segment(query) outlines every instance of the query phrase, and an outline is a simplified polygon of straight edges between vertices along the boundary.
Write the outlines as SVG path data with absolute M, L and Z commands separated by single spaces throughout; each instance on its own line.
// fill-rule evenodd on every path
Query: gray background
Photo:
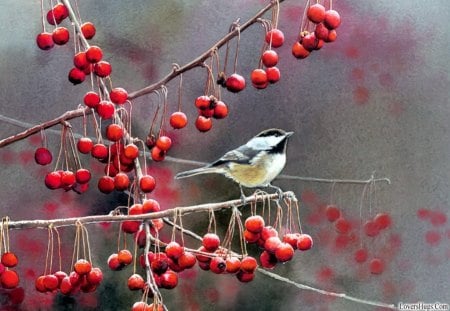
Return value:
M 427 209 L 433 215 L 448 215 L 449 197 L 449 39 L 448 24 L 450 8 L 447 1 L 339 1 L 333 3 L 343 19 L 336 41 L 302 61 L 292 57 L 290 50 L 296 37 L 305 4 L 287 0 L 282 4 L 279 25 L 286 35 L 285 45 L 279 49 L 281 81 L 265 90 L 256 90 L 249 85 L 239 95 L 222 91 L 224 101 L 230 106 L 230 117 L 215 122 L 208 134 L 199 133 L 193 126 L 195 116 L 194 99 L 203 93 L 205 70 L 195 69 L 183 76 L 183 109 L 189 116 L 189 127 L 180 131 L 168 131 L 176 143 L 168 154 L 173 157 L 209 162 L 266 128 L 279 127 L 296 132 L 290 142 L 285 174 L 326 178 L 368 179 L 374 170 L 377 177 L 389 177 L 393 184 L 377 184 L 375 193 L 361 205 L 363 221 L 380 212 L 387 212 L 393 217 L 393 226 L 374 238 L 365 237 L 343 248 L 333 246 L 337 233 L 324 216 L 324 205 L 333 200 L 355 224 L 352 233 L 359 239 L 360 203 L 363 187 L 352 185 L 336 185 L 331 196 L 331 185 L 279 179 L 275 184 L 295 192 L 300 199 L 303 230 L 313 236 L 315 244 L 311 251 L 296 255 L 292 261 L 273 270 L 296 281 L 362 298 L 390 303 L 422 301 L 450 302 L 449 289 L 450 225 L 432 219 L 421 220 L 417 215 L 418 209 Z M 106 58 L 113 65 L 112 84 L 134 91 L 156 81 L 171 70 L 172 63 L 185 64 L 204 51 L 225 34 L 230 24 L 238 17 L 245 21 L 264 5 L 267 1 L 79 1 L 81 17 L 95 23 L 98 32 L 92 42 L 102 47 Z M 0 34 L 0 115 L 36 125 L 78 106 L 89 85 L 72 86 L 66 79 L 73 57 L 73 43 L 47 51 L 38 50 L 34 38 L 41 30 L 39 1 L 19 1 L 3 0 L 0 4 L 0 19 L 5 27 Z M 240 284 L 234 277 L 213 275 L 197 269 L 182 275 L 176 290 L 162 292 L 170 309 L 209 310 L 375 310 L 379 309 L 300 290 L 259 274 L 251 284 Z M 89 191 L 81 196 L 46 189 L 42 181 L 46 170 L 36 166 L 31 156 L 40 142 L 37 136 L 0 149 L 1 216 L 8 215 L 13 219 L 50 218 L 106 213 L 125 199 L 118 194 L 102 195 L 95 188 L 97 173 Z M 124 281 L 132 271 L 107 272 L 106 259 L 116 249 L 117 227 L 89 226 L 95 264 L 105 268 L 105 281 L 96 294 L 80 295 L 73 301 L 34 292 L 34 278 L 44 272 L 47 232 L 41 229 L 11 232 L 12 247 L 20 256 L 21 285 L 26 289 L 26 298 L 19 310 L 51 309 L 84 310 L 95 308 L 106 310 L 128 309 L 141 295 L 127 291 Z M 173 173 L 194 167 L 167 161 L 150 165 L 159 182 L 154 194 L 164 208 L 237 198 L 239 194 L 236 185 L 219 176 L 206 176 L 173 182 Z M 242 34 L 238 70 L 245 78 L 257 66 L 264 30 L 256 24 Z M 144 139 L 158 100 L 155 94 L 134 100 L 134 133 Z M 380 276 L 369 275 L 367 264 L 357 265 L 351 259 L 360 242 L 369 248 L 371 255 L 385 259 L 386 269 Z M 74 229 L 61 229 L 63 244 L 63 270 L 69 270 Z M 202 235 L 206 230 L 207 214 L 185 218 L 188 225 Z M 169 111 L 176 111 L 178 79 L 169 83 Z M 18 132 L 23 128 L 2 121 L 0 135 L 3 139 Z M 50 148 L 56 155 L 58 148 L 58 134 L 46 131 Z M 426 243 L 425 235 L 432 230 L 442 238 L 437 244 Z M 218 218 L 221 227 L 226 228 L 228 213 L 219 213 Z M 99 168 L 98 164 L 83 156 L 85 166 Z M 76 131 L 81 132 L 80 121 L 72 121 Z

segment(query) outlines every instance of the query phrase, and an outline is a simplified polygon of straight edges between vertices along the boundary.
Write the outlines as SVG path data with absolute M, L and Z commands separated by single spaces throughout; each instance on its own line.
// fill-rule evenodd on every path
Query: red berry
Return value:
M 334 205 L 331 204 L 326 206 L 326 210 L 325 211 L 328 221 L 333 222 L 337 220 L 341 216 L 341 212 L 339 208 L 335 205 Z
M 42 275 L 37 278 L 36 277 L 35 284 L 35 288 L 38 292 L 45 293 L 47 290 L 44 284 L 44 281 L 45 277 L 46 276 Z
M 100 102 L 100 97 L 96 92 L 90 91 L 84 95 L 84 101 L 85 105 L 91 108 L 96 108 L 96 107 Z
M 210 269 L 213 273 L 220 274 L 226 271 L 226 261 L 221 257 L 217 256 L 213 258 L 212 258 L 210 262 Z
M 311 236 L 307 234 L 300 234 L 298 237 L 297 248 L 302 251 L 305 251 L 311 249 L 313 245 L 313 241 Z
M 108 265 L 111 270 L 116 271 L 123 269 L 124 265 L 120 263 L 118 259 L 118 254 L 116 253 L 114 253 L 110 255 L 107 261 Z
M 263 63 L 266 67 L 272 67 L 277 65 L 278 61 L 278 54 L 273 50 L 267 50 L 262 54 L 261 59 Z
M 91 269 L 91 271 L 87 274 L 86 278 L 88 282 L 92 285 L 96 285 L 100 284 L 103 279 L 103 274 L 100 268 L 96 267 L 95 267 Z
M 281 75 L 280 70 L 276 67 L 270 67 L 265 70 L 267 75 L 268 82 L 271 83 L 275 83 L 279 81 L 281 77 Z
M 366 261 L 368 257 L 368 253 L 366 249 L 364 248 L 359 248 L 354 254 L 354 258 L 356 262 L 361 263 L 365 262 Z
M 271 253 L 275 253 L 276 250 L 281 244 L 282 243 L 278 236 L 274 237 L 269 237 L 266 241 L 265 239 L 264 248 L 265 250 Z
M 51 163 L 52 161 L 52 155 L 50 151 L 47 148 L 41 147 L 37 149 L 36 149 L 34 157 L 37 164 L 42 165 L 47 165 Z
M 145 282 L 142 276 L 138 274 L 132 274 L 128 279 L 127 283 L 130 290 L 140 290 L 144 288 Z
M 276 229 L 271 226 L 266 226 L 262 229 L 261 234 L 261 239 L 266 240 L 271 237 L 277 237 L 278 235 L 278 231 L 277 233 Z
M 178 243 L 174 241 L 172 241 L 166 245 L 165 251 L 168 257 L 173 259 L 176 260 L 184 253 L 184 248 Z
M 19 283 L 19 277 L 17 273 L 13 270 L 6 270 L 1 274 L 0 278 L 0 282 L 4 289 L 11 289 L 17 287 Z
M 254 233 L 246 229 L 245 231 L 244 229 L 244 238 L 246 242 L 251 243 L 256 243 L 260 238 L 260 234 L 258 233 Z
M 77 148 L 80 153 L 87 154 L 91 152 L 93 147 L 93 143 L 91 139 L 87 137 L 80 137 L 77 143 Z
M 56 189 L 60 188 L 62 184 L 61 179 L 61 174 L 58 172 L 56 171 L 48 173 L 45 177 L 45 185 L 50 189 Z
M 81 70 L 77 68 L 72 68 L 69 72 L 68 77 L 69 81 L 75 85 L 82 83 L 85 79 L 86 74 Z
M 348 233 L 351 229 L 351 223 L 346 219 L 341 216 L 341 217 L 337 219 L 335 223 L 335 227 L 338 233 L 343 234 L 344 234 Z
M 103 78 L 108 76 L 111 74 L 112 70 L 112 68 L 109 62 L 105 61 L 100 61 L 94 65 L 94 71 L 96 75 Z
M 61 293 L 65 295 L 69 295 L 72 292 L 73 288 L 73 287 L 70 281 L 70 277 L 69 276 L 62 278 L 59 288 Z
M 366 221 L 363 227 L 366 235 L 372 237 L 376 236 L 379 232 L 379 228 L 376 222 L 374 221 L 368 220 L 370 221 Z
M 82 51 L 80 52 L 79 52 L 74 55 L 73 62 L 74 66 L 79 69 L 82 70 L 86 69 L 90 64 L 88 62 L 86 58 L 86 53 Z
M 237 273 L 240 269 L 241 265 L 241 261 L 236 257 L 230 257 L 225 260 L 226 264 L 226 272 L 231 273 Z
M 115 189 L 114 178 L 113 178 L 110 176 L 102 176 L 98 181 L 98 188 L 101 192 L 106 194 L 110 193 Z
M 320 24 L 317 24 L 314 31 L 315 35 L 318 39 L 325 40 L 325 41 L 327 40 L 329 35 L 329 31 L 327 27 L 322 23 L 318 23 Z
M 1 262 L 5 267 L 9 267 L 10 268 L 15 267 L 18 263 L 18 259 L 16 255 L 12 252 L 4 252 L 1 258 Z
M 116 190 L 121 191 L 128 189 L 130 182 L 129 178 L 127 174 L 122 172 L 118 172 L 114 177 L 114 185 Z
M 155 273 L 159 275 L 160 275 L 166 272 L 168 268 L 168 261 L 166 255 L 162 253 L 157 253 L 159 254 L 155 254 L 155 258 L 154 259 L 151 263 L 151 270 Z
M 106 137 L 111 141 L 116 141 L 120 140 L 123 136 L 123 130 L 121 126 L 113 123 L 113 124 L 108 125 L 106 128 Z
M 294 250 L 297 249 L 297 246 L 299 234 L 297 233 L 287 233 L 283 235 L 282 241 L 286 243 L 288 243 L 292 246 Z
M 239 281 L 244 283 L 251 282 L 254 278 L 254 273 L 249 273 L 242 270 L 240 270 L 236 275 Z
M 389 227 L 392 223 L 391 216 L 385 213 L 380 213 L 376 215 L 374 219 L 375 223 L 377 224 L 379 229 L 385 229 Z
M 128 94 L 126 90 L 122 88 L 118 87 L 120 88 L 113 88 L 110 92 L 110 98 L 112 102 L 118 105 L 122 105 L 123 104 L 127 101 L 128 97 Z
M 271 269 L 275 267 L 278 261 L 274 254 L 271 254 L 271 253 L 267 251 L 263 251 L 260 256 L 260 258 L 261 266 L 265 268 Z
M 325 17 L 325 7 L 322 5 L 318 3 L 315 4 L 310 6 L 307 11 L 307 15 L 308 19 L 314 23 L 319 23 L 323 21 Z
M 62 45 L 66 44 L 69 40 L 70 34 L 67 28 L 63 27 L 58 27 L 53 30 L 52 35 L 53 42 L 58 45 Z
M 143 193 L 149 193 L 151 192 L 155 189 L 156 185 L 156 182 L 154 177 L 150 175 L 143 175 L 139 180 L 139 187 Z M 153 149 L 155 148 L 154 146 Z
M 248 273 L 253 273 L 256 269 L 258 265 L 257 266 L 257 262 L 255 258 L 250 256 L 245 256 L 241 261 L 241 265 L 240 269 L 245 272 Z
M 212 233 L 208 233 L 204 235 L 202 240 L 202 244 L 205 248 L 208 251 L 213 252 L 219 248 L 220 244 L 220 239 L 216 234 Z
M 81 168 L 77 170 L 75 174 L 76 180 L 79 184 L 86 184 L 91 179 L 91 175 L 90 171 L 86 169 Z
M 143 213 L 147 213 L 156 212 L 160 211 L 160 207 L 159 202 L 153 199 L 148 199 L 144 201 L 142 205 L 142 209 Z
M 61 182 L 63 187 L 70 187 L 74 185 L 76 181 L 76 177 L 74 173 L 71 171 L 63 171 L 61 175 Z
M 327 10 L 325 13 L 324 19 L 324 23 L 327 28 L 331 30 L 338 28 L 341 22 L 341 20 L 340 16 L 338 12 L 334 10 Z
M 118 251 L 118 260 L 120 264 L 124 265 L 128 265 L 132 263 L 133 257 L 130 251 L 126 249 L 125 249 Z
M 104 159 L 108 158 L 108 153 L 109 153 L 108 149 L 104 144 L 98 143 L 94 145 L 93 146 L 91 150 L 91 154 L 94 158 L 99 159 Z
M 103 54 L 102 50 L 100 47 L 93 45 L 94 46 L 90 46 L 86 51 L 86 57 L 89 63 L 97 63 L 102 60 Z
M 178 112 L 174 112 L 170 117 L 169 121 L 171 126 L 175 129 L 179 129 L 184 128 L 187 124 L 187 118 L 185 114 L 183 112 L 179 111 Z
M 384 262 L 379 258 L 375 258 L 371 260 L 369 266 L 370 272 L 373 274 L 381 274 L 384 270 Z
M 135 302 L 132 307 L 131 311 L 152 311 L 154 310 L 153 306 L 151 309 L 150 306 L 148 304 L 142 301 L 138 301 L 140 302 Z
M 123 154 L 128 158 L 133 160 L 137 158 L 139 155 L 139 150 L 137 146 L 135 144 L 131 143 L 124 147 Z
M 316 37 L 314 33 L 309 33 L 301 38 L 301 43 L 304 48 L 309 51 L 313 51 L 317 46 L 319 41 Z
M 266 33 L 265 39 L 268 44 L 273 43 L 270 45 L 274 48 L 277 48 L 283 45 L 284 41 L 284 35 L 282 31 L 278 29 L 272 29 Z
M 156 146 L 163 151 L 168 151 L 170 148 L 172 144 L 172 143 L 171 139 L 167 136 L 160 136 L 157 140 L 156 142 Z
M 109 101 L 102 101 L 96 106 L 96 110 L 100 117 L 106 120 L 107 119 L 111 119 L 113 116 L 115 112 L 115 108 L 113 103 Z
M 294 254 L 294 248 L 288 243 L 282 242 L 277 248 L 275 251 L 275 255 L 278 261 L 282 262 L 286 262 L 291 260 L 293 258 Z
M 172 289 L 176 287 L 178 283 L 178 274 L 173 271 L 169 270 L 162 274 L 161 277 L 161 286 L 166 289 Z
M 151 156 L 152 160 L 156 162 L 163 161 L 165 157 L 166 152 L 160 149 L 159 147 L 155 146 L 154 146 L 151 151 Z
M 81 281 L 82 281 L 82 277 L 81 275 L 74 271 L 71 271 L 69 275 L 70 282 L 73 287 L 80 285 Z
M 69 13 L 67 9 L 64 4 L 60 3 L 57 3 L 52 9 L 48 11 L 46 17 L 49 24 L 53 25 L 60 24 L 64 19 L 68 17 Z
M 81 30 L 83 35 L 87 40 L 91 39 L 95 36 L 96 30 L 96 29 L 93 23 L 89 22 L 86 22 L 81 25 Z
M 192 268 L 195 264 L 197 260 L 196 261 L 196 256 L 189 252 L 184 252 L 178 259 L 178 264 L 181 268 L 186 269 Z
M 227 90 L 228 90 L 235 93 L 239 92 L 245 88 L 246 84 L 244 77 L 236 73 L 233 73 L 227 78 L 225 83 Z
M 244 225 L 247 230 L 253 233 L 260 233 L 265 225 L 264 219 L 260 216 L 258 215 L 254 215 L 256 216 L 251 216 L 246 219 Z
M 47 291 L 52 291 L 57 289 L 59 285 L 59 280 L 56 275 L 50 274 L 44 276 L 43 283 L 44 286 Z
M 225 103 L 221 101 L 217 101 L 215 106 L 213 110 L 213 117 L 216 119 L 221 119 L 225 118 L 228 114 L 228 107 Z
M 58 286 L 59 286 L 64 278 L 68 276 L 67 273 L 66 273 L 63 271 L 58 271 L 54 273 L 53 273 L 58 279 L 58 283 L 59 281 Z
M 206 108 L 208 109 L 198 109 L 198 111 L 199 115 L 200 115 L 207 118 L 211 118 L 214 114 L 214 109 Z
M 309 56 L 310 52 L 299 42 L 295 42 L 292 48 L 292 53 L 296 58 L 303 59 Z
M 255 69 L 251 72 L 251 76 L 250 77 L 253 84 L 258 85 L 263 85 L 268 82 L 266 72 L 262 69 Z
M 333 42 L 335 41 L 337 37 L 337 33 L 336 30 L 330 30 L 328 35 L 327 39 L 324 39 L 325 42 Z
M 54 44 L 53 38 L 51 33 L 45 32 L 38 34 L 36 38 L 36 42 L 39 48 L 43 50 L 48 50 L 52 48 L 53 48 Z
M 203 116 L 198 116 L 195 122 L 195 125 L 197 129 L 201 132 L 206 132 L 210 130 L 212 126 L 212 122 L 211 118 L 207 118 Z
M 210 97 L 206 95 L 204 95 L 197 97 L 197 99 L 195 101 L 195 106 L 199 109 L 203 110 L 206 109 L 210 109 L 211 107 L 211 99 Z
M 92 268 L 92 266 L 90 262 L 85 259 L 79 259 L 75 262 L 74 266 L 74 270 L 77 274 L 82 275 L 84 275 L 90 272 Z

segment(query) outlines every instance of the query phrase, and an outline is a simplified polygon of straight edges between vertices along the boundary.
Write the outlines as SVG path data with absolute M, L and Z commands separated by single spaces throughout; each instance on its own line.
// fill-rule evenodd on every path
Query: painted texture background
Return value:
M 290 48 L 296 37 L 305 3 L 287 0 L 281 6 L 279 27 L 285 32 L 286 44 L 279 50 L 282 81 L 261 91 L 249 86 L 237 95 L 223 91 L 223 98 L 230 106 L 230 117 L 215 123 L 208 134 L 199 133 L 192 125 L 196 112 L 192 101 L 204 91 L 205 71 L 197 69 L 184 75 L 183 108 L 191 120 L 187 129 L 170 133 L 176 142 L 169 156 L 207 162 L 215 159 L 227 150 L 241 144 L 262 129 L 276 127 L 295 131 L 289 146 L 286 174 L 327 178 L 368 179 L 374 170 L 377 177 L 390 177 L 392 185 L 378 184 L 370 201 L 363 201 L 362 216 L 364 221 L 380 212 L 390 213 L 394 225 L 373 238 L 360 235 L 360 202 L 363 186 L 336 185 L 332 193 L 330 184 L 282 180 L 274 182 L 286 190 L 294 190 L 300 199 L 303 230 L 311 234 L 315 241 L 314 249 L 306 253 L 297 253 L 293 261 L 276 268 L 275 272 L 302 283 L 362 298 L 390 303 L 422 301 L 450 303 L 450 223 L 448 219 L 450 179 L 449 31 L 450 5 L 447 1 L 334 1 L 334 8 L 340 12 L 343 20 L 337 40 L 303 60 L 292 58 Z M 267 1 L 79 1 L 82 19 L 94 22 L 98 30 L 94 43 L 102 47 L 113 68 L 112 80 L 115 85 L 134 91 L 154 82 L 171 70 L 173 62 L 183 65 L 204 51 L 225 34 L 230 24 L 239 17 L 244 22 Z M 0 35 L 0 73 L 1 115 L 34 124 L 50 119 L 80 104 L 88 85 L 72 86 L 66 78 L 72 62 L 73 48 L 71 44 L 43 52 L 35 46 L 35 36 L 40 30 L 40 2 L 3 0 L 0 4 L 0 18 L 5 26 Z M 197 269 L 181 275 L 180 285 L 174 290 L 162 292 L 170 309 L 203 310 L 377 310 L 381 309 L 303 291 L 260 275 L 251 284 L 241 284 L 233 277 L 213 275 Z M 83 195 L 48 190 L 43 183 L 44 170 L 33 162 L 34 149 L 40 145 L 40 135 L 0 149 L 0 213 L 13 219 L 52 218 L 106 213 L 126 199 L 118 194 L 102 195 L 95 188 L 95 180 L 90 190 Z M 11 231 L 11 246 L 20 256 L 21 285 L 26 289 L 25 301 L 16 310 L 98 310 L 125 310 L 141 297 L 129 292 L 124 282 L 131 270 L 114 273 L 107 271 L 106 259 L 116 248 L 117 226 L 89 226 L 95 263 L 105 269 L 105 281 L 96 293 L 78 296 L 73 300 L 34 292 L 34 279 L 44 271 L 47 232 L 43 230 Z M 238 197 L 238 187 L 219 176 L 205 176 L 183 181 L 173 181 L 174 174 L 191 166 L 166 162 L 151 166 L 159 182 L 154 194 L 164 208 Z M 245 77 L 257 66 L 263 37 L 263 27 L 256 25 L 242 33 L 238 70 Z M 134 101 L 134 133 L 145 138 L 158 98 L 151 94 Z M 350 234 L 340 235 L 326 219 L 323 207 L 332 200 L 339 205 L 345 216 L 354 222 Z M 382 275 L 370 275 L 368 263 L 356 264 L 352 256 L 362 242 L 369 250 L 369 258 L 380 257 L 386 262 Z M 72 254 L 73 228 L 62 229 L 64 269 L 68 271 Z M 188 218 L 189 224 L 201 234 L 206 231 L 207 214 Z M 1 121 L 1 138 L 17 133 L 23 128 Z M 170 110 L 176 110 L 177 80 L 168 84 Z M 58 135 L 49 131 L 47 135 L 52 151 L 58 152 Z M 228 214 L 219 214 L 219 222 L 225 228 Z M 73 121 L 74 128 L 81 129 L 80 122 Z

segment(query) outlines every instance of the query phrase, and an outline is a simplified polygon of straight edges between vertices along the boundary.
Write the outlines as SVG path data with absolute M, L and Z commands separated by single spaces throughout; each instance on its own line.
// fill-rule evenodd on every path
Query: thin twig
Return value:
M 393 310 L 399 310 L 396 306 L 392 304 L 388 304 L 381 302 L 368 300 L 350 296 L 344 293 L 340 293 L 332 292 L 316 288 L 306 285 L 295 282 L 289 279 L 276 274 L 265 270 L 260 268 L 257 269 L 258 272 L 267 276 L 273 279 L 287 283 L 301 289 L 306 290 L 312 291 L 323 295 L 340 298 L 362 304 L 381 307 Z

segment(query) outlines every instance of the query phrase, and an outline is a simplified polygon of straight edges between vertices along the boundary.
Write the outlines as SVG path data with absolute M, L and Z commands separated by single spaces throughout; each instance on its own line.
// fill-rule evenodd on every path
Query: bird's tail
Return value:
M 203 167 L 187 171 L 181 172 L 175 175 L 174 179 L 179 179 L 193 176 L 202 174 L 217 173 L 223 173 L 223 169 L 222 168 L 214 167 L 210 167 L 206 166 L 204 167 Z

